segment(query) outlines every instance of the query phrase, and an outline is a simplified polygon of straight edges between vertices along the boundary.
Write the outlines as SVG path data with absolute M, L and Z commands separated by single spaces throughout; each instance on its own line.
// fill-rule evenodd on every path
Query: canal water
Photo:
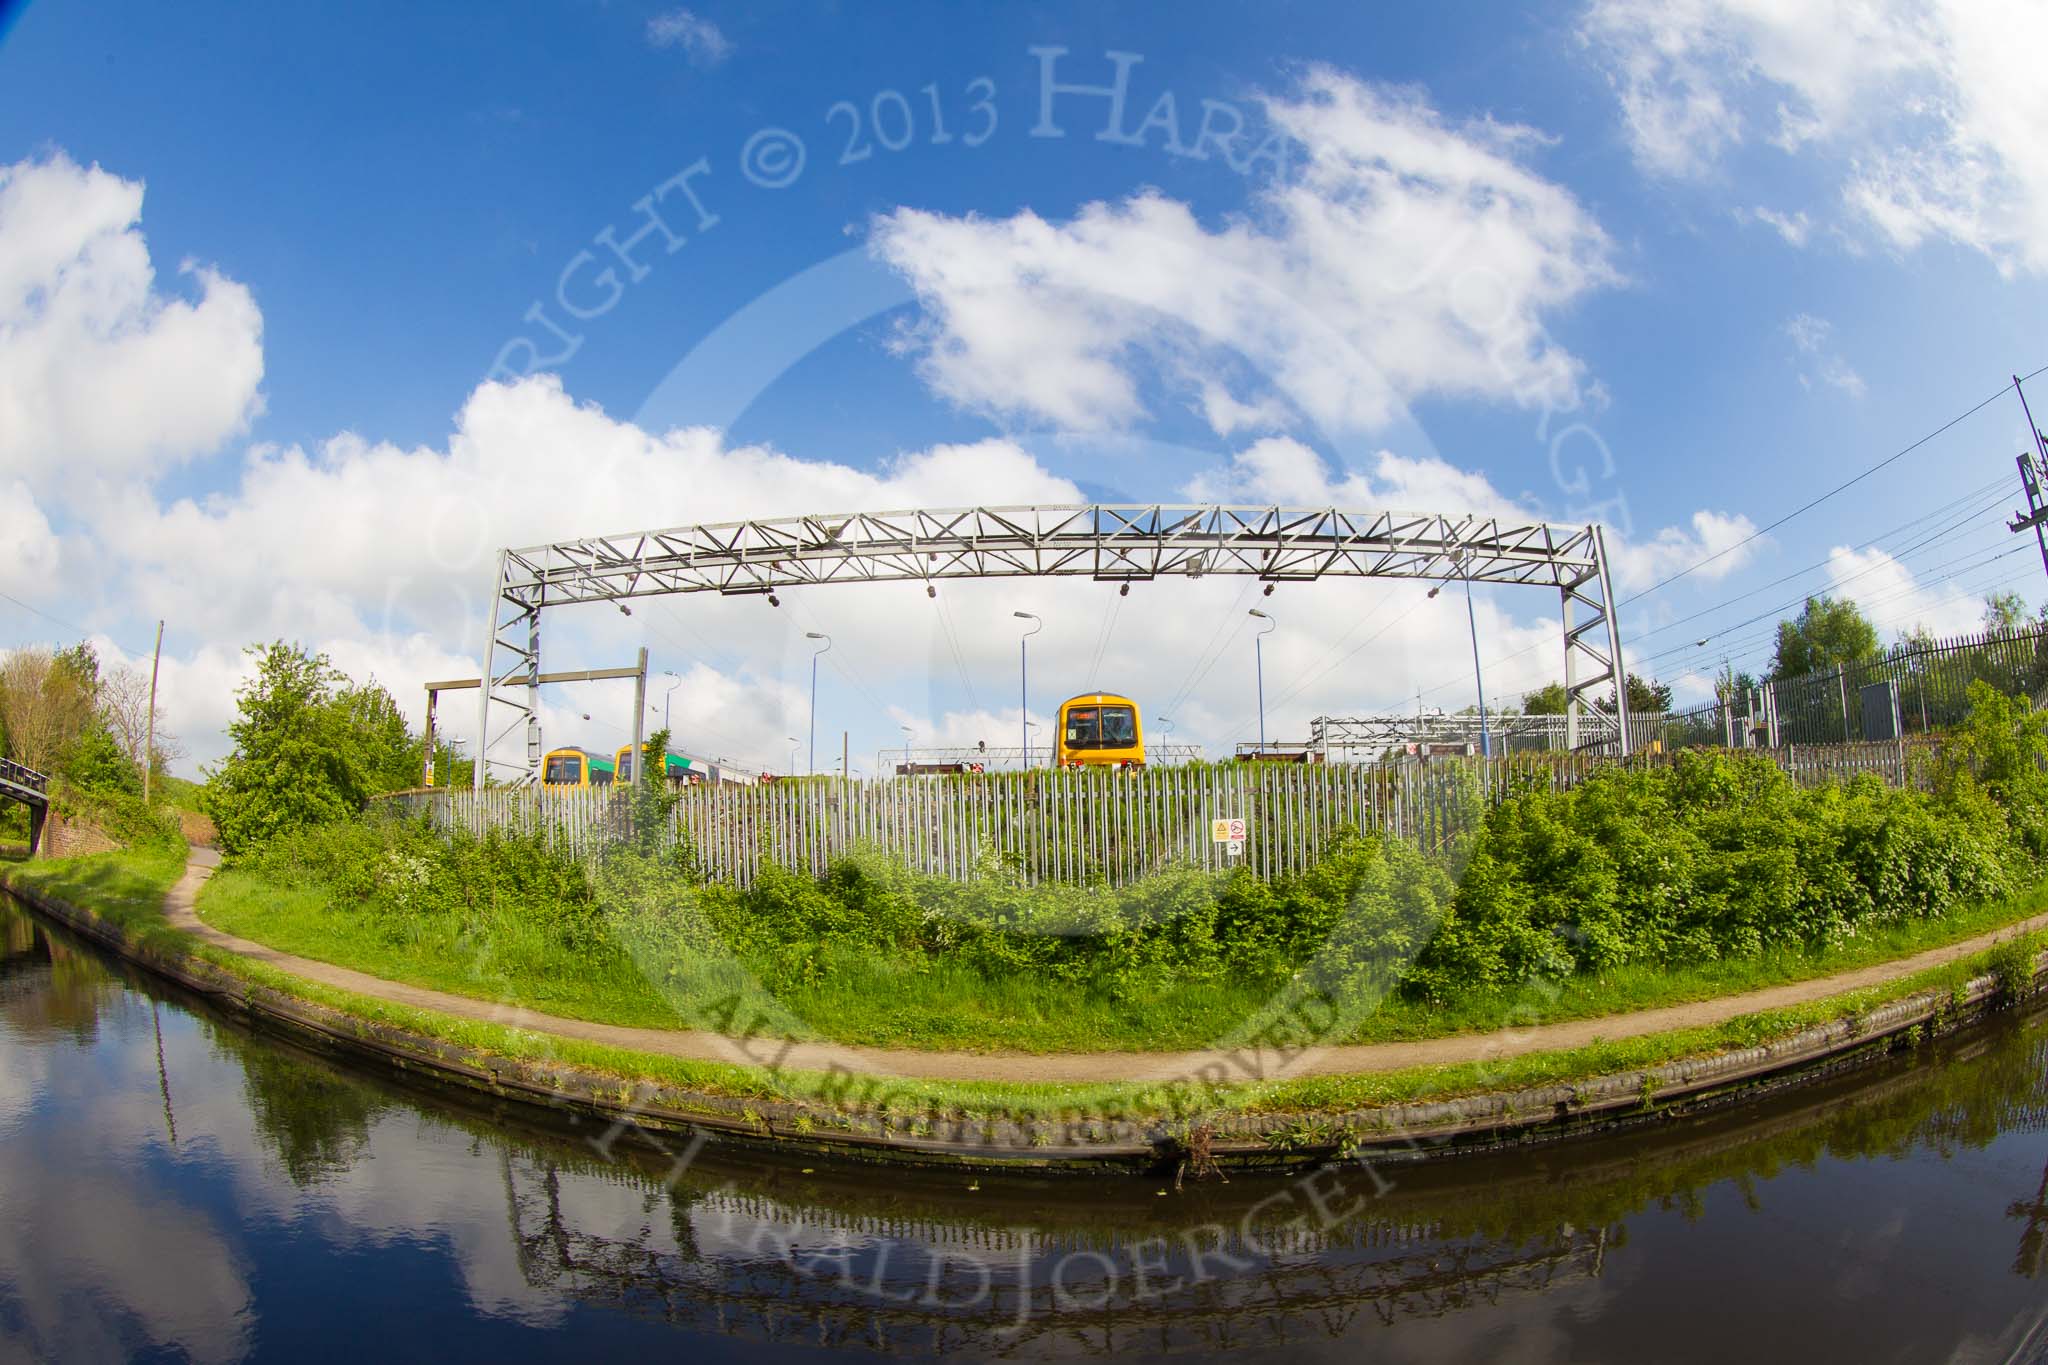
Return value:
M 247 1030 L 137 976 L 10 904 L 0 909 L 0 1357 L 55 1360 L 574 1359 L 817 1360 L 856 1357 L 1594 1361 L 2048 1361 L 2048 1018 L 2016 1016 L 1957 1040 L 1727 1114 L 1504 1155 L 1398 1168 L 1170 1184 L 1131 1177 L 1048 1180 L 832 1166 L 715 1144 L 663 1154 L 413 1092 Z

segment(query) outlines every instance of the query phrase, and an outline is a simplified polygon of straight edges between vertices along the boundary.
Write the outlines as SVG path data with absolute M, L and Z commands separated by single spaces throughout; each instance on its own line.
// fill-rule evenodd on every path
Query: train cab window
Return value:
M 1064 736 L 1065 746 L 1070 749 L 1100 749 L 1133 747 L 1137 742 L 1136 719 L 1134 709 L 1126 706 L 1091 706 L 1073 708 L 1067 712 Z
M 1098 732 L 1098 712 L 1096 708 L 1073 708 L 1067 712 L 1064 743 L 1071 748 L 1081 748 L 1096 747 Z
M 547 759 L 544 777 L 544 783 L 554 785 L 578 785 L 582 779 L 582 760 L 579 755 L 552 755 Z
M 1100 719 L 1100 746 L 1106 748 L 1125 748 L 1137 744 L 1136 722 L 1134 710 L 1129 707 L 1112 706 L 1102 708 Z
M 618 782 L 631 782 L 634 759 L 632 755 L 628 753 L 616 759 L 615 777 Z

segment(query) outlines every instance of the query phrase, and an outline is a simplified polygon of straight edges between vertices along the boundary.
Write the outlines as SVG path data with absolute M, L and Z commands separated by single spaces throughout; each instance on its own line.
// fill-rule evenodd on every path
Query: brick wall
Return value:
M 66 820 L 53 811 L 44 826 L 37 856 L 41 858 L 63 858 L 118 849 L 123 846 L 95 826 Z

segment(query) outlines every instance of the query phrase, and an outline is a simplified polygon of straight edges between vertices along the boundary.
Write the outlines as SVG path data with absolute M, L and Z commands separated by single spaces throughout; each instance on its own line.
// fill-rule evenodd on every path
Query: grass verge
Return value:
M 3 877 L 6 885 L 30 889 L 91 911 L 153 945 L 189 947 L 190 937 L 170 928 L 163 917 L 164 896 L 183 874 L 187 850 L 182 846 L 106 852 L 68 859 L 25 861 L 9 865 Z
M 1158 1082 L 1085 1085 L 897 1080 L 873 1083 L 811 1072 L 780 1071 L 668 1057 L 566 1039 L 402 1006 L 319 985 L 196 941 L 163 922 L 162 897 L 181 870 L 170 854 L 116 853 L 8 870 L 5 878 L 101 914 L 150 946 L 200 957 L 243 979 L 369 1023 L 397 1028 L 486 1055 L 585 1069 L 619 1079 L 621 1101 L 640 1083 L 735 1099 L 787 1100 L 874 1113 L 1031 1123 L 1070 1122 L 1106 1115 L 1129 1120 L 1186 1120 L 1191 1090 Z M 1508 1059 L 1369 1074 L 1226 1084 L 1199 1090 L 1201 1115 L 1311 1115 L 1580 1081 L 1764 1044 L 1922 992 L 1958 993 L 1974 977 L 2008 969 L 2016 953 L 2037 954 L 2048 946 L 2048 933 L 2040 933 L 1876 987 L 1839 994 L 1800 1006 L 1748 1015 L 1721 1024 Z
M 1099 986 L 1024 972 L 995 976 L 968 965 L 941 961 L 911 965 L 854 944 L 821 945 L 816 982 L 764 999 L 744 959 L 711 960 L 700 954 L 622 951 L 610 943 L 568 943 L 544 926 L 503 916 L 484 935 L 425 921 L 394 934 L 390 918 L 353 913 L 324 885 L 284 886 L 249 869 L 218 872 L 199 897 L 199 912 L 210 925 L 276 949 L 399 982 L 592 1022 L 644 1028 L 717 1028 L 718 1004 L 742 997 L 771 1010 L 792 1037 L 861 1046 L 1036 1053 L 1191 1050 L 1212 1046 L 1258 1016 L 1272 992 L 1232 982 L 1201 982 L 1119 996 Z M 1506 992 L 1472 992 L 1447 1006 L 1391 997 L 1330 1042 L 1373 1043 L 1420 1040 L 1624 1014 L 1807 981 L 1913 956 L 2024 920 L 2048 907 L 2048 884 L 2016 899 L 1934 919 L 1905 920 L 1878 928 L 1821 952 L 1779 952 L 1682 968 L 1632 966 Z

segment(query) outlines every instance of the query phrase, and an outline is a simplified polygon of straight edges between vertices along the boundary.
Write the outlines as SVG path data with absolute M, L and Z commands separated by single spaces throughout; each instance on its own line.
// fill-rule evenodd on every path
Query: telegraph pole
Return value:
M 153 742 L 154 722 L 163 630 L 164 622 L 160 619 L 156 632 L 146 724 L 145 751 L 143 757 L 143 798 L 146 806 L 150 797 L 154 750 Z
M 2028 512 L 2009 522 L 2009 529 L 2016 534 L 2030 528 L 2035 530 L 2043 558 L 2044 572 L 2048 572 L 2048 521 L 2048 503 L 2044 503 L 2039 473 L 2048 470 L 2048 443 L 2033 422 L 2020 380 L 2015 374 L 2013 382 L 2036 445 L 2036 451 L 2019 453 L 2017 460 L 2023 492 L 2027 500 Z M 2037 455 L 2041 464 L 2035 464 Z

